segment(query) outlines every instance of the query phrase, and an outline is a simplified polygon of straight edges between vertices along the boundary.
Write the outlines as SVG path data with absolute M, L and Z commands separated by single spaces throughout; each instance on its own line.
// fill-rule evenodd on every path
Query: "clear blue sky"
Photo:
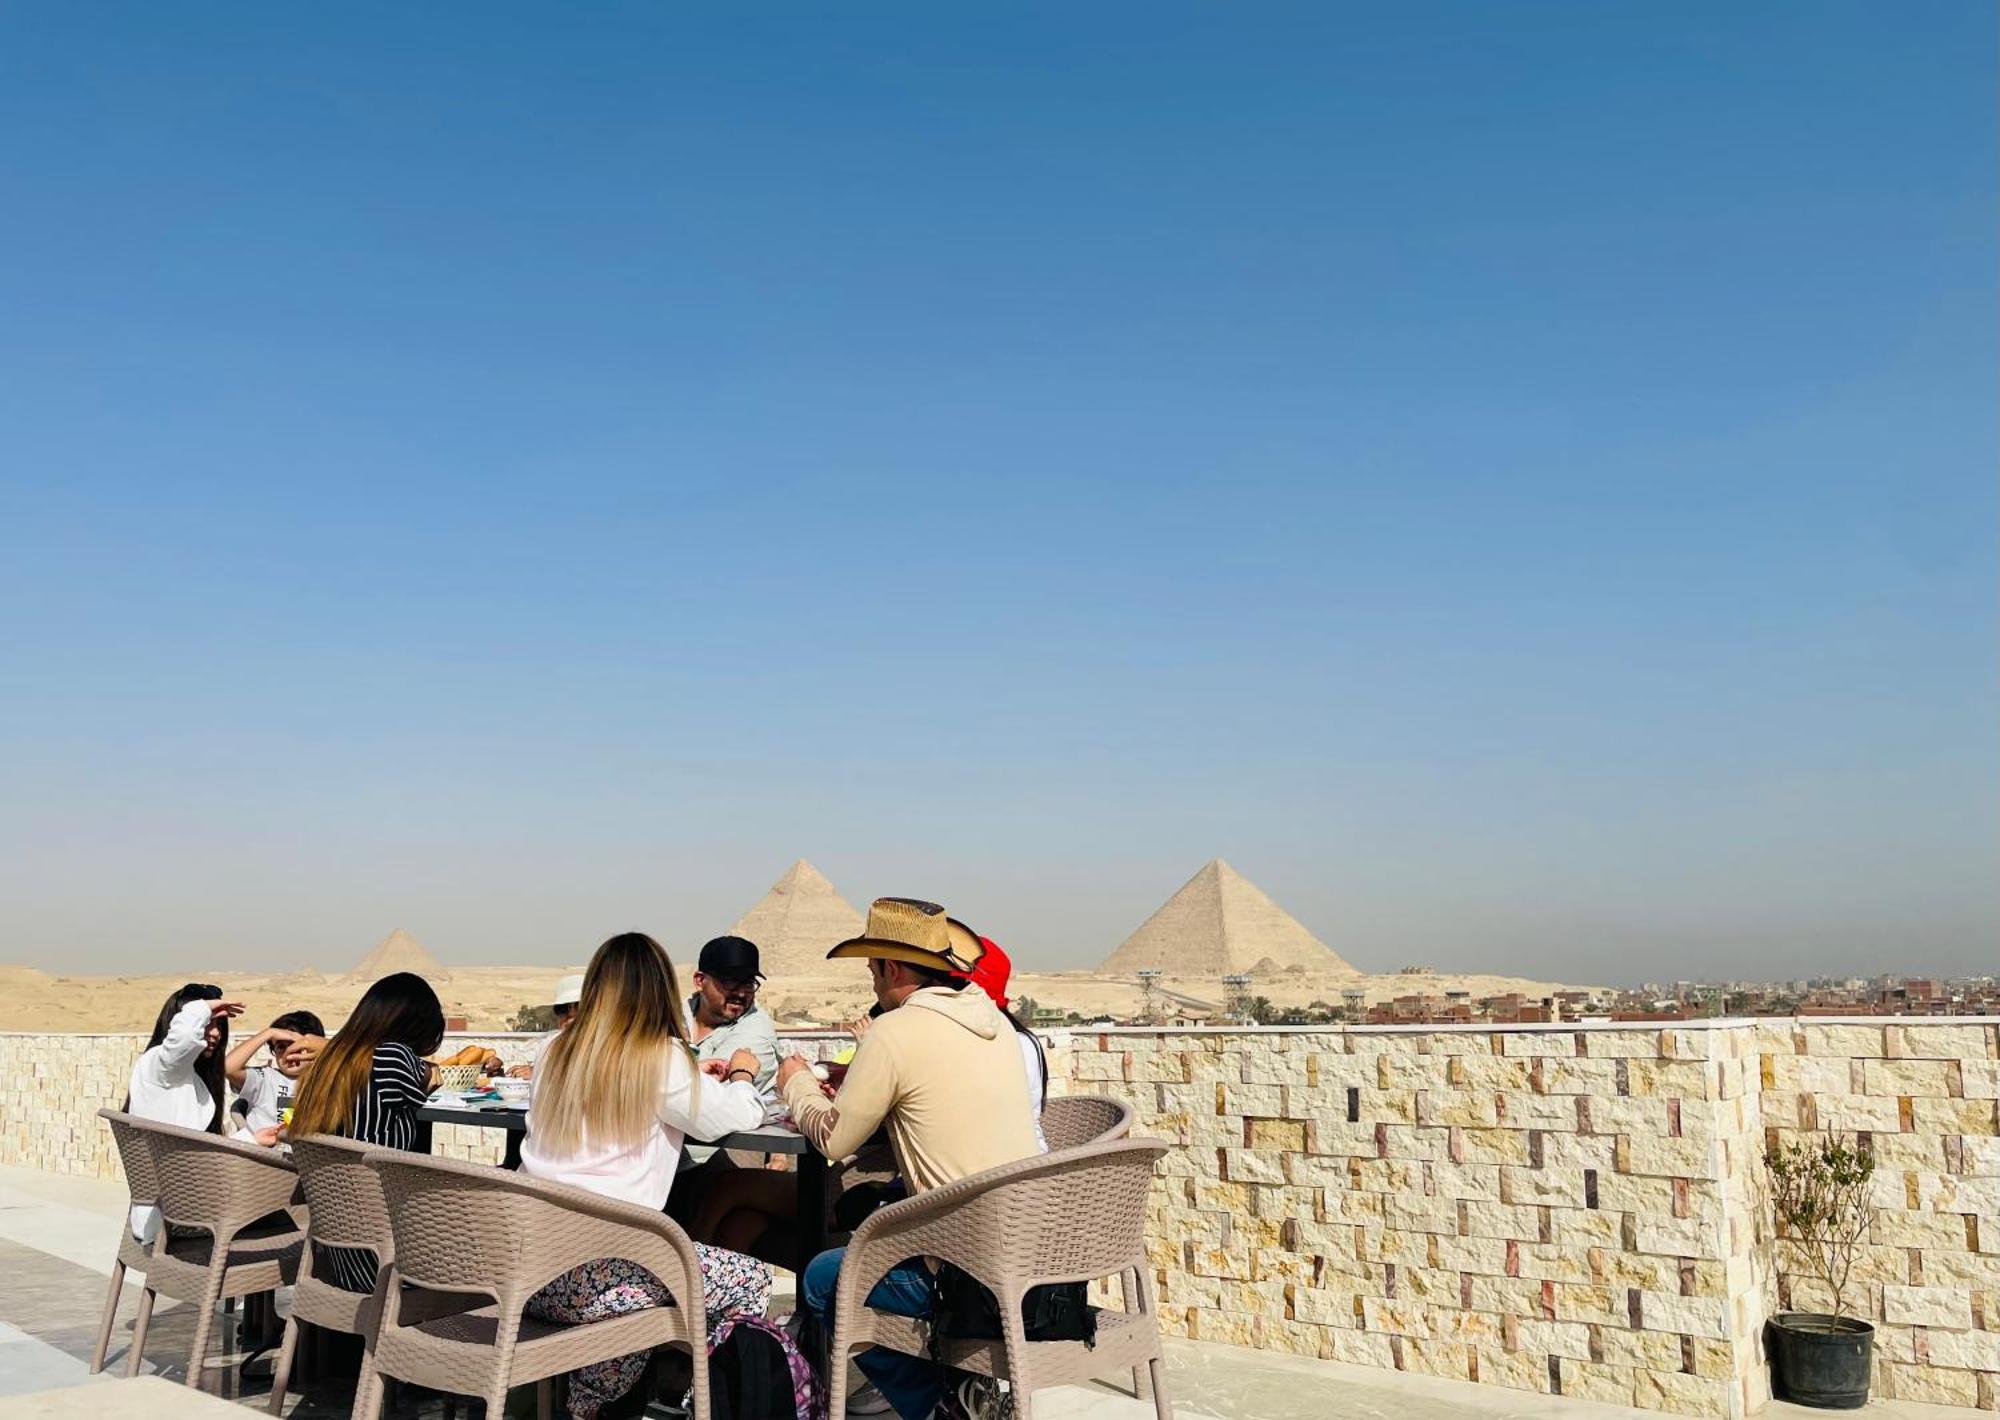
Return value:
M 727 925 L 797 855 L 812 857 L 854 901 L 891 892 L 939 897 L 1041 967 L 1096 961 L 1209 856 L 1224 855 L 1353 960 L 1608 979 L 1860 969 L 1992 970 L 2000 959 L 2000 675 L 1996 675 L 1995 10 L 1984 4 L 1595 4 L 1026 7 L 8 6 L 0 31 L 0 957 L 79 971 L 259 963 L 341 966 L 400 924 L 452 961 L 572 959 L 629 925 L 684 947 Z

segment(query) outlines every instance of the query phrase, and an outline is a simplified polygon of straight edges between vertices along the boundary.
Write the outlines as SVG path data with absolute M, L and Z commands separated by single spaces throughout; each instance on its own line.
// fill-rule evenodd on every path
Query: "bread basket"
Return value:
M 474 1089 L 480 1073 L 480 1066 L 465 1063 L 464 1065 L 449 1065 L 440 1067 L 440 1084 L 443 1089 L 460 1092 L 468 1091 Z

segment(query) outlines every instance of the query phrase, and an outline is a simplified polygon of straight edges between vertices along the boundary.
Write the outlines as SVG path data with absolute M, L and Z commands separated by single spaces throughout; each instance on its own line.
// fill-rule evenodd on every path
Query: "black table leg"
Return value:
M 509 1129 L 505 1131 L 505 1143 L 502 1167 L 508 1170 L 518 1171 L 521 1165 L 524 1131 Z
M 798 1156 L 797 1183 L 797 1228 L 799 1257 L 797 1271 L 802 1277 L 807 1264 L 825 1248 L 826 1242 L 827 1181 L 828 1171 L 826 1157 L 814 1149 L 808 1148 Z

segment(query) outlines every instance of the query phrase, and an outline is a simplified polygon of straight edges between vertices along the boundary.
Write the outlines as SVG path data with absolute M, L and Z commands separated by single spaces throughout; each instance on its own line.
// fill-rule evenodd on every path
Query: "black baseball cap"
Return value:
M 763 979 L 759 962 L 759 949 L 755 943 L 737 936 L 723 936 L 711 940 L 703 946 L 696 967 L 703 974 L 728 983 Z

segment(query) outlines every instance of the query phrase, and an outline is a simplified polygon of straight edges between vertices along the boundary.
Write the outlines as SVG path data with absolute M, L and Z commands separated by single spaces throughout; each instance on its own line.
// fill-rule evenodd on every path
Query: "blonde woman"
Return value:
M 674 971 L 662 946 L 646 935 L 626 932 L 603 943 L 588 965 L 575 1017 L 548 1047 L 535 1068 L 522 1172 L 656 1210 L 665 1208 L 684 1138 L 711 1139 L 761 1124 L 764 1110 L 754 1083 L 758 1061 L 746 1050 L 701 1069 L 686 1041 Z M 527 1304 L 528 1314 L 565 1323 L 587 1322 L 663 1305 L 670 1295 L 649 1271 L 623 1259 L 603 1258 L 576 1268 L 543 1288 Z M 711 1332 L 730 1317 L 762 1317 L 772 1288 L 769 1268 L 753 1258 L 699 1244 L 705 1308 Z M 642 1352 L 584 1368 L 570 1377 L 569 1410 L 576 1420 L 594 1420 L 603 1407 L 629 1392 L 646 1369 Z

